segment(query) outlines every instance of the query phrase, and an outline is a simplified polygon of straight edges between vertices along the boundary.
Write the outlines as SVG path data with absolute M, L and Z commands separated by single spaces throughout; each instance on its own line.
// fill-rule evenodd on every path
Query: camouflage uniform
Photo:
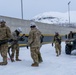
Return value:
M 12 52 L 11 57 L 11 61 L 14 62 L 14 58 L 15 52 L 16 50 L 16 61 L 21 61 L 19 58 L 19 45 L 17 40 L 19 37 L 19 33 L 18 36 L 16 31 L 12 32 L 12 39 L 15 40 L 11 43 L 12 45 L 15 41 L 17 43 L 13 45 L 11 50 Z
M 58 34 L 54 36 L 53 43 L 55 43 L 55 47 L 57 56 L 59 56 L 61 53 L 61 36 Z
M 4 24 L 2 24 L 6 22 L 2 22 L 1 26 L 2 25 L 0 28 L 0 41 L 6 40 L 10 38 L 11 38 L 11 32 L 9 28 L 10 27 L 8 27 Z M 6 65 L 7 63 L 7 57 L 8 47 L 8 43 L 4 43 L 6 44 L 0 45 L 0 51 L 1 55 L 3 58 L 3 62 L 0 62 L 0 65 Z
M 28 46 L 30 46 L 31 56 L 34 62 L 34 64 L 37 63 L 38 64 L 39 63 L 38 54 L 40 54 L 40 50 L 39 52 L 40 46 L 40 40 L 41 34 L 37 28 L 32 28 L 29 34 L 28 41 Z M 32 65 L 33 67 L 33 64 Z

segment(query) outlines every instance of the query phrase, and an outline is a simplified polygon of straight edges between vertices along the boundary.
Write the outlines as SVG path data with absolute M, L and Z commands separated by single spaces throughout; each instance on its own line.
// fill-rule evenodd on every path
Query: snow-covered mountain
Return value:
M 33 18 L 32 20 L 39 22 L 53 24 L 58 24 L 65 23 L 69 23 L 68 18 L 69 20 L 68 12 L 64 13 L 58 12 L 44 12 L 46 13 L 42 13 L 34 17 Z M 76 23 L 76 11 L 70 11 L 70 22 L 72 23 Z

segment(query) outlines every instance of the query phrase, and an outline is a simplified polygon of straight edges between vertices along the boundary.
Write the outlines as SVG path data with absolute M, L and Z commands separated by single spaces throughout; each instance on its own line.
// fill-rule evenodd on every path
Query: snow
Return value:
M 63 23 L 69 23 L 69 19 L 68 12 L 63 12 L 65 13 L 59 12 L 54 12 L 50 11 L 52 12 L 45 12 L 35 16 L 34 18 L 33 16 L 33 20 L 44 23 L 53 24 L 58 23 L 56 24 Z M 70 11 L 70 22 L 72 23 L 76 23 L 76 11 Z
M 76 75 L 76 53 L 75 49 L 72 53 L 72 55 L 66 55 L 65 52 L 65 44 L 66 43 L 62 42 L 62 54 L 58 57 L 56 57 L 55 49 L 54 46 L 53 48 L 51 44 L 47 44 L 42 46 L 40 52 L 41 50 L 42 58 L 43 58 L 43 62 L 39 64 L 39 67 L 32 67 L 31 64 L 33 63 L 32 59 L 30 55 L 30 48 L 28 49 L 25 47 L 21 47 L 20 50 L 20 56 L 19 56 L 22 61 L 18 61 L 12 62 L 9 60 L 8 61 L 8 65 L 4 66 L 0 66 L 0 75 Z M 1 55 L 0 57 L 0 61 L 2 61 Z

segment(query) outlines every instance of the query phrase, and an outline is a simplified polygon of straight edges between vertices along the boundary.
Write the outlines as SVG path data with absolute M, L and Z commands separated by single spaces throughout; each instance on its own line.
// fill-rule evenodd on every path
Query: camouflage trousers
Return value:
M 40 54 L 39 48 L 40 49 L 39 47 L 30 47 L 31 55 L 32 58 L 34 63 L 37 62 L 35 63 L 39 63 L 38 54 Z
M 19 44 L 15 44 L 12 48 L 11 50 L 12 54 L 11 53 L 11 58 L 14 58 L 15 52 L 16 54 L 16 59 L 18 59 L 19 55 Z
M 57 56 L 61 54 L 61 44 L 57 43 L 55 43 L 55 48 Z
M 7 63 L 7 56 L 8 48 L 8 44 L 4 44 L 0 46 L 0 53 L 3 59 L 3 62 L 6 63 Z

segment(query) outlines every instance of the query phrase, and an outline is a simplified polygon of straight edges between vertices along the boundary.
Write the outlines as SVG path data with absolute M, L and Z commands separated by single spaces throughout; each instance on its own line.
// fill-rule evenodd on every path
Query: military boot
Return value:
M 59 52 L 57 50 L 56 52 L 56 56 L 58 57 L 59 56 Z
M 0 63 L 2 65 L 7 65 L 7 57 L 3 57 L 3 62 Z
M 56 54 L 57 58 L 59 55 L 58 51 Z
M 21 59 L 16 59 L 16 61 L 21 61 Z
M 0 62 L 0 65 L 7 65 L 7 62 Z
M 56 56 L 58 57 L 60 55 L 57 54 Z
M 36 62 L 31 65 L 31 66 L 36 67 L 38 67 L 40 65 Z
M 17 54 L 16 56 L 16 61 L 21 61 L 21 58 L 20 60 Z

